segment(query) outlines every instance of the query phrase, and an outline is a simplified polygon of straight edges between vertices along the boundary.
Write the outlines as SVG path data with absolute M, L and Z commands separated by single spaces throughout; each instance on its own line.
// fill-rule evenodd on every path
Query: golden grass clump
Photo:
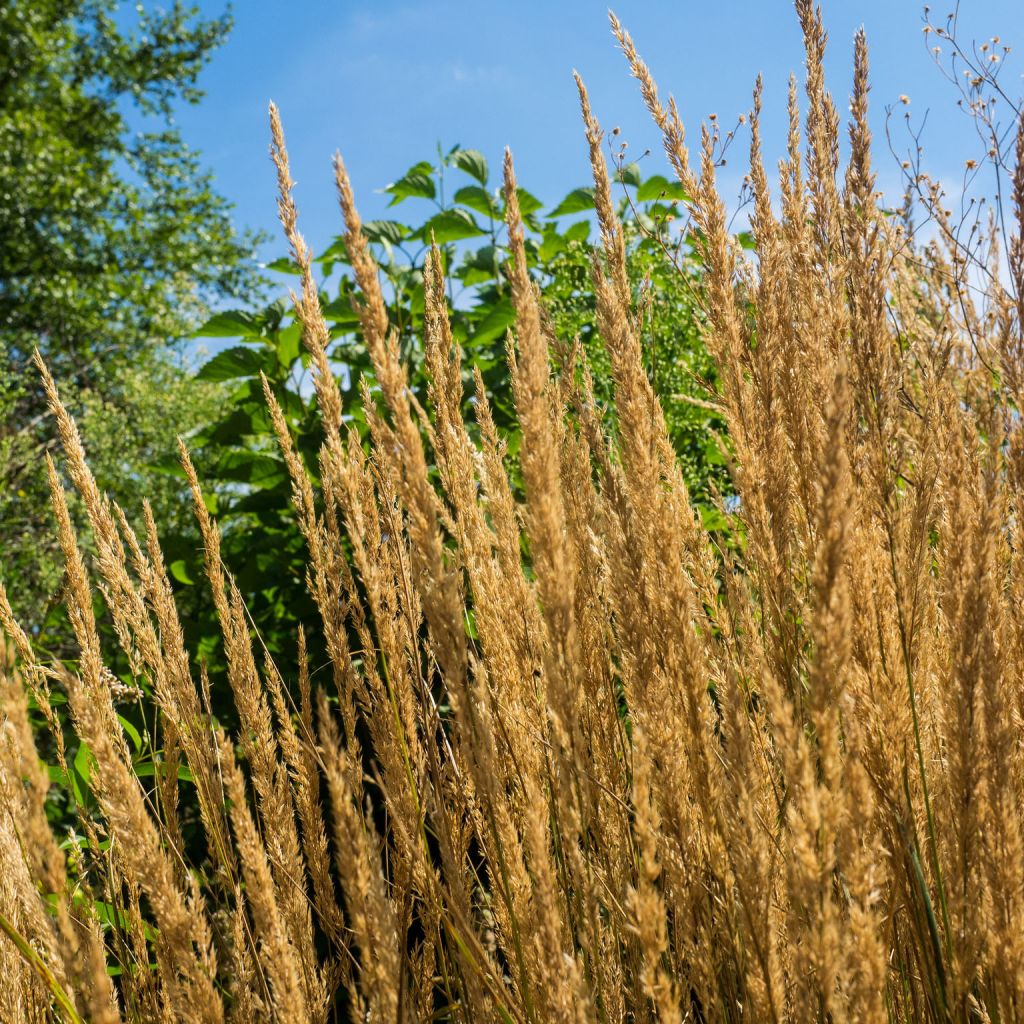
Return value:
M 208 679 L 188 654 L 151 514 L 142 538 L 96 487 L 75 426 L 41 363 L 70 478 L 87 512 L 96 558 L 82 557 L 57 467 L 48 465 L 78 657 L 75 668 L 43 662 L 0 589 L 0 616 L 12 653 L 0 677 L 0 1020 L 90 1022 L 577 1022 L 1006 1022 L 1024 1020 L 1024 424 L 1024 122 L 1012 199 L 1016 220 L 1003 271 L 986 276 L 982 303 L 946 220 L 926 247 L 880 207 L 871 161 L 866 40 L 856 37 L 847 165 L 840 171 L 840 115 L 823 82 L 825 31 L 811 0 L 796 0 L 807 51 L 806 119 L 791 86 L 789 144 L 774 205 L 761 152 L 759 83 L 751 117 L 752 254 L 738 247 L 716 181 L 715 131 L 706 129 L 694 160 L 674 101 L 665 106 L 624 28 L 612 25 L 690 201 L 691 229 L 703 256 L 706 341 L 717 363 L 736 498 L 722 505 L 729 534 L 708 532 L 690 502 L 645 365 L 600 127 L 577 77 L 601 235 L 592 281 L 615 388 L 615 430 L 596 403 L 582 346 L 553 335 L 527 264 L 511 154 L 504 175 L 516 326 L 507 349 L 522 441 L 518 492 L 478 374 L 472 424 L 465 423 L 461 358 L 448 322 L 442 254 L 434 248 L 426 270 L 423 345 L 431 380 L 428 410 L 412 396 L 343 162 L 334 169 L 376 389 L 365 388 L 370 450 L 348 428 L 326 350 L 329 336 L 296 210 L 280 119 L 270 111 L 281 220 L 303 283 L 294 300 L 312 362 L 325 437 L 314 487 L 269 385 L 265 390 L 309 554 L 308 579 L 331 669 L 314 685 L 301 632 L 298 679 L 285 679 L 253 634 L 186 448 L 180 454 L 194 497 L 238 724 L 232 735 L 212 716 Z M 37 739 L 66 767 L 64 727 L 50 705 L 63 694 L 76 742 L 88 745 L 95 802 L 69 837 L 52 833 Z M 96 624 L 101 606 L 136 679 L 152 694 L 153 743 L 162 752 L 154 779 L 136 778 L 117 707 L 137 697 L 112 676 Z M 29 707 L 43 714 L 50 735 L 33 736 Z

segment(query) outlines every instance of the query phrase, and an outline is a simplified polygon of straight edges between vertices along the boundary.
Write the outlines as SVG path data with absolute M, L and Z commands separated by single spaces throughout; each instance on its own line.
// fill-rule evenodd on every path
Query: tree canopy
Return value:
M 117 406 L 117 415 L 93 416 L 93 446 L 122 470 L 118 450 L 122 438 L 145 455 L 151 441 L 181 427 L 203 396 L 193 383 L 189 401 L 174 389 L 186 387 L 185 374 L 171 372 L 173 342 L 192 332 L 213 302 L 250 295 L 257 280 L 253 258 L 254 238 L 233 228 L 229 205 L 174 122 L 176 108 L 201 100 L 198 75 L 230 29 L 230 17 L 200 18 L 197 8 L 176 2 L 165 9 L 108 0 L 9 0 L 0 7 L 0 537 L 5 578 L 18 577 L 26 594 L 47 588 L 45 560 L 30 556 L 40 550 L 34 525 L 43 517 L 45 480 L 39 456 L 46 443 L 38 384 L 28 361 L 37 347 L 80 409 Z M 106 474 L 102 456 L 96 470 L 112 485 L 133 486 L 158 499 L 161 488 L 136 464 L 129 473 Z

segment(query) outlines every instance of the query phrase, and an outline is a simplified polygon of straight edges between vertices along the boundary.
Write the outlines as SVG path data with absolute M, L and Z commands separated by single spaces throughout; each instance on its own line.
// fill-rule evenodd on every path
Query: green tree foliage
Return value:
M 42 458 L 51 434 L 29 359 L 37 347 L 65 388 L 84 425 L 101 482 L 134 508 L 143 493 L 153 500 L 165 522 L 182 516 L 178 485 L 147 470 L 144 464 L 171 432 L 193 426 L 212 390 L 188 381 L 169 345 L 201 324 L 211 301 L 251 293 L 258 281 L 250 255 L 254 240 L 233 230 L 229 206 L 174 125 L 175 106 L 200 100 L 197 76 L 230 27 L 227 18 L 201 19 L 196 9 L 176 2 L 164 9 L 104 0 L 8 0 L 0 5 L 0 570 L 27 620 L 38 620 L 55 583 Z
M 285 411 L 297 445 L 314 480 L 318 476 L 317 455 L 322 439 L 306 352 L 287 297 L 262 309 L 219 312 L 197 333 L 222 347 L 198 372 L 199 381 L 232 383 L 231 397 L 218 417 L 188 439 L 212 508 L 224 532 L 222 553 L 240 588 L 261 640 L 280 663 L 287 664 L 294 655 L 296 625 L 316 618 L 305 584 L 306 550 L 294 522 L 288 478 L 269 419 L 260 378 L 264 374 Z M 411 390 L 425 407 L 427 382 L 422 360 L 423 263 L 432 238 L 442 248 L 455 335 L 471 366 L 481 371 L 499 427 L 505 432 L 511 455 L 518 449 L 505 347 L 514 314 L 505 268 L 508 258 L 503 199 L 481 153 L 457 148 L 417 164 L 386 188 L 396 217 L 363 223 L 382 269 L 390 321 L 408 366 Z M 711 489 L 729 490 L 714 434 L 723 423 L 699 402 L 713 371 L 703 346 L 695 293 L 701 286 L 701 267 L 685 233 L 686 199 L 679 187 L 658 176 L 643 179 L 636 164 L 619 168 L 620 204 L 637 307 L 641 310 L 650 377 L 664 405 L 692 495 L 712 515 Z M 598 333 L 590 267 L 597 245 L 592 189 L 577 188 L 550 210 L 525 188 L 518 193 L 528 232 L 528 258 L 558 338 L 578 337 L 586 351 L 600 399 L 611 396 L 610 372 Z M 333 339 L 330 355 L 336 365 L 349 422 L 366 437 L 367 430 L 360 386 L 364 377 L 373 390 L 373 372 L 353 307 L 354 291 L 343 238 L 336 238 L 316 260 L 322 275 L 321 295 Z M 197 604 L 189 618 L 194 646 L 214 667 L 219 634 L 202 582 L 202 554 L 187 537 L 167 537 L 170 571 Z M 293 275 L 298 269 L 284 258 L 270 265 L 272 270 Z M 474 392 L 467 367 L 466 402 Z M 167 472 L 176 473 L 176 460 L 168 457 Z

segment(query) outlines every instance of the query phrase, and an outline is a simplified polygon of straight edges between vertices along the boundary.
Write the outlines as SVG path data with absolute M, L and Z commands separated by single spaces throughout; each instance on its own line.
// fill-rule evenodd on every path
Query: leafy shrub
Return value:
M 295 626 L 316 614 L 305 585 L 306 545 L 294 521 L 287 468 L 280 456 L 261 382 L 264 376 L 286 416 L 301 458 L 314 479 L 323 438 L 308 353 L 301 344 L 301 327 L 286 297 L 258 311 L 219 311 L 199 332 L 198 337 L 235 340 L 211 357 L 198 372 L 199 380 L 235 385 L 216 420 L 188 438 L 207 488 L 206 502 L 223 527 L 222 552 L 269 651 L 291 664 Z M 455 147 L 432 162 L 419 161 L 386 188 L 397 216 L 417 204 L 427 213 L 417 224 L 390 218 L 362 225 L 379 269 L 389 328 L 394 332 L 415 401 L 426 406 L 429 381 L 424 352 L 424 267 L 433 241 L 439 247 L 451 309 L 451 330 L 464 355 L 464 384 L 479 370 L 497 427 L 514 459 L 520 442 L 504 343 L 516 319 L 507 267 L 510 256 L 501 189 L 492 188 L 488 163 L 479 152 Z M 666 410 L 666 422 L 692 497 L 712 516 L 711 491 L 730 489 L 713 431 L 723 430 L 723 418 L 700 403 L 715 375 L 703 344 L 697 298 L 701 285 L 700 259 L 679 225 L 686 219 L 683 188 L 657 175 L 642 180 L 637 164 L 620 166 L 616 174 L 631 290 L 644 309 L 641 333 L 646 371 Z M 596 329 L 596 303 L 592 282 L 594 189 L 580 187 L 549 210 L 524 187 L 518 191 L 528 265 L 540 291 L 555 336 L 569 341 L 578 336 L 594 373 L 596 398 L 611 411 L 612 374 Z M 338 237 L 313 262 L 330 341 L 328 354 L 337 375 L 344 416 L 366 442 L 370 437 L 360 388 L 365 380 L 377 395 L 374 367 L 354 304 L 359 301 L 344 237 Z M 220 632 L 213 606 L 201 588 L 183 599 L 195 598 L 189 641 L 207 661 L 218 658 Z M 202 557 L 188 531 L 179 538 L 163 534 L 173 577 L 188 588 L 202 577 Z M 270 267 L 291 276 L 301 273 L 293 259 L 281 258 Z M 469 390 L 463 407 L 468 419 L 474 399 Z M 175 459 L 166 468 L 181 473 Z

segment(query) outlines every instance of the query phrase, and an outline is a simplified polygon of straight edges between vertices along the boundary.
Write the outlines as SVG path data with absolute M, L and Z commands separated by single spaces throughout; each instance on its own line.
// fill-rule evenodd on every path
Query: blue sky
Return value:
M 594 0 L 505 0 L 405 0 L 236 0 L 234 31 L 202 78 L 208 95 L 200 106 L 180 112 L 185 140 L 202 151 L 223 193 L 236 204 L 238 223 L 268 230 L 274 239 L 262 252 L 267 259 L 284 251 L 275 219 L 273 171 L 267 156 L 267 103 L 272 98 L 281 108 L 293 165 L 302 229 L 317 250 L 340 231 L 329 159 L 336 148 L 345 156 L 364 217 L 382 216 L 388 198 L 376 192 L 416 161 L 433 156 L 437 143 L 481 149 L 496 170 L 505 144 L 513 148 L 520 183 L 550 203 L 589 178 L 572 70 L 578 68 L 588 86 L 595 112 L 606 128 L 620 127 L 632 158 L 652 149 L 642 162 L 646 175 L 666 171 L 657 136 L 608 29 L 605 4 Z M 765 75 L 765 147 L 774 161 L 784 140 L 786 83 L 790 72 L 801 70 L 802 46 L 796 18 L 789 0 L 622 1 L 615 9 L 655 74 L 662 92 L 675 94 L 692 138 L 698 138 L 700 120 L 715 112 L 726 126 L 747 109 L 756 73 Z M 828 0 L 823 7 L 830 36 L 829 85 L 845 111 L 854 31 L 864 24 L 871 52 L 873 125 L 881 137 L 885 108 L 906 93 L 916 120 L 929 110 L 925 166 L 938 175 L 955 179 L 978 144 L 966 119 L 955 108 L 956 93 L 932 63 L 922 30 L 922 5 L 913 0 Z M 1017 0 L 962 0 L 961 38 L 981 41 L 995 34 L 1015 48 L 1004 81 L 1010 93 L 1024 93 L 1024 4 Z M 745 135 L 731 151 L 725 181 L 735 191 L 745 170 Z M 878 147 L 880 184 L 892 186 L 898 181 L 897 163 Z M 223 3 L 200 0 L 204 13 L 219 13 Z M 941 20 L 947 12 L 941 0 L 932 13 Z M 897 123 L 897 141 L 906 145 L 906 135 Z

